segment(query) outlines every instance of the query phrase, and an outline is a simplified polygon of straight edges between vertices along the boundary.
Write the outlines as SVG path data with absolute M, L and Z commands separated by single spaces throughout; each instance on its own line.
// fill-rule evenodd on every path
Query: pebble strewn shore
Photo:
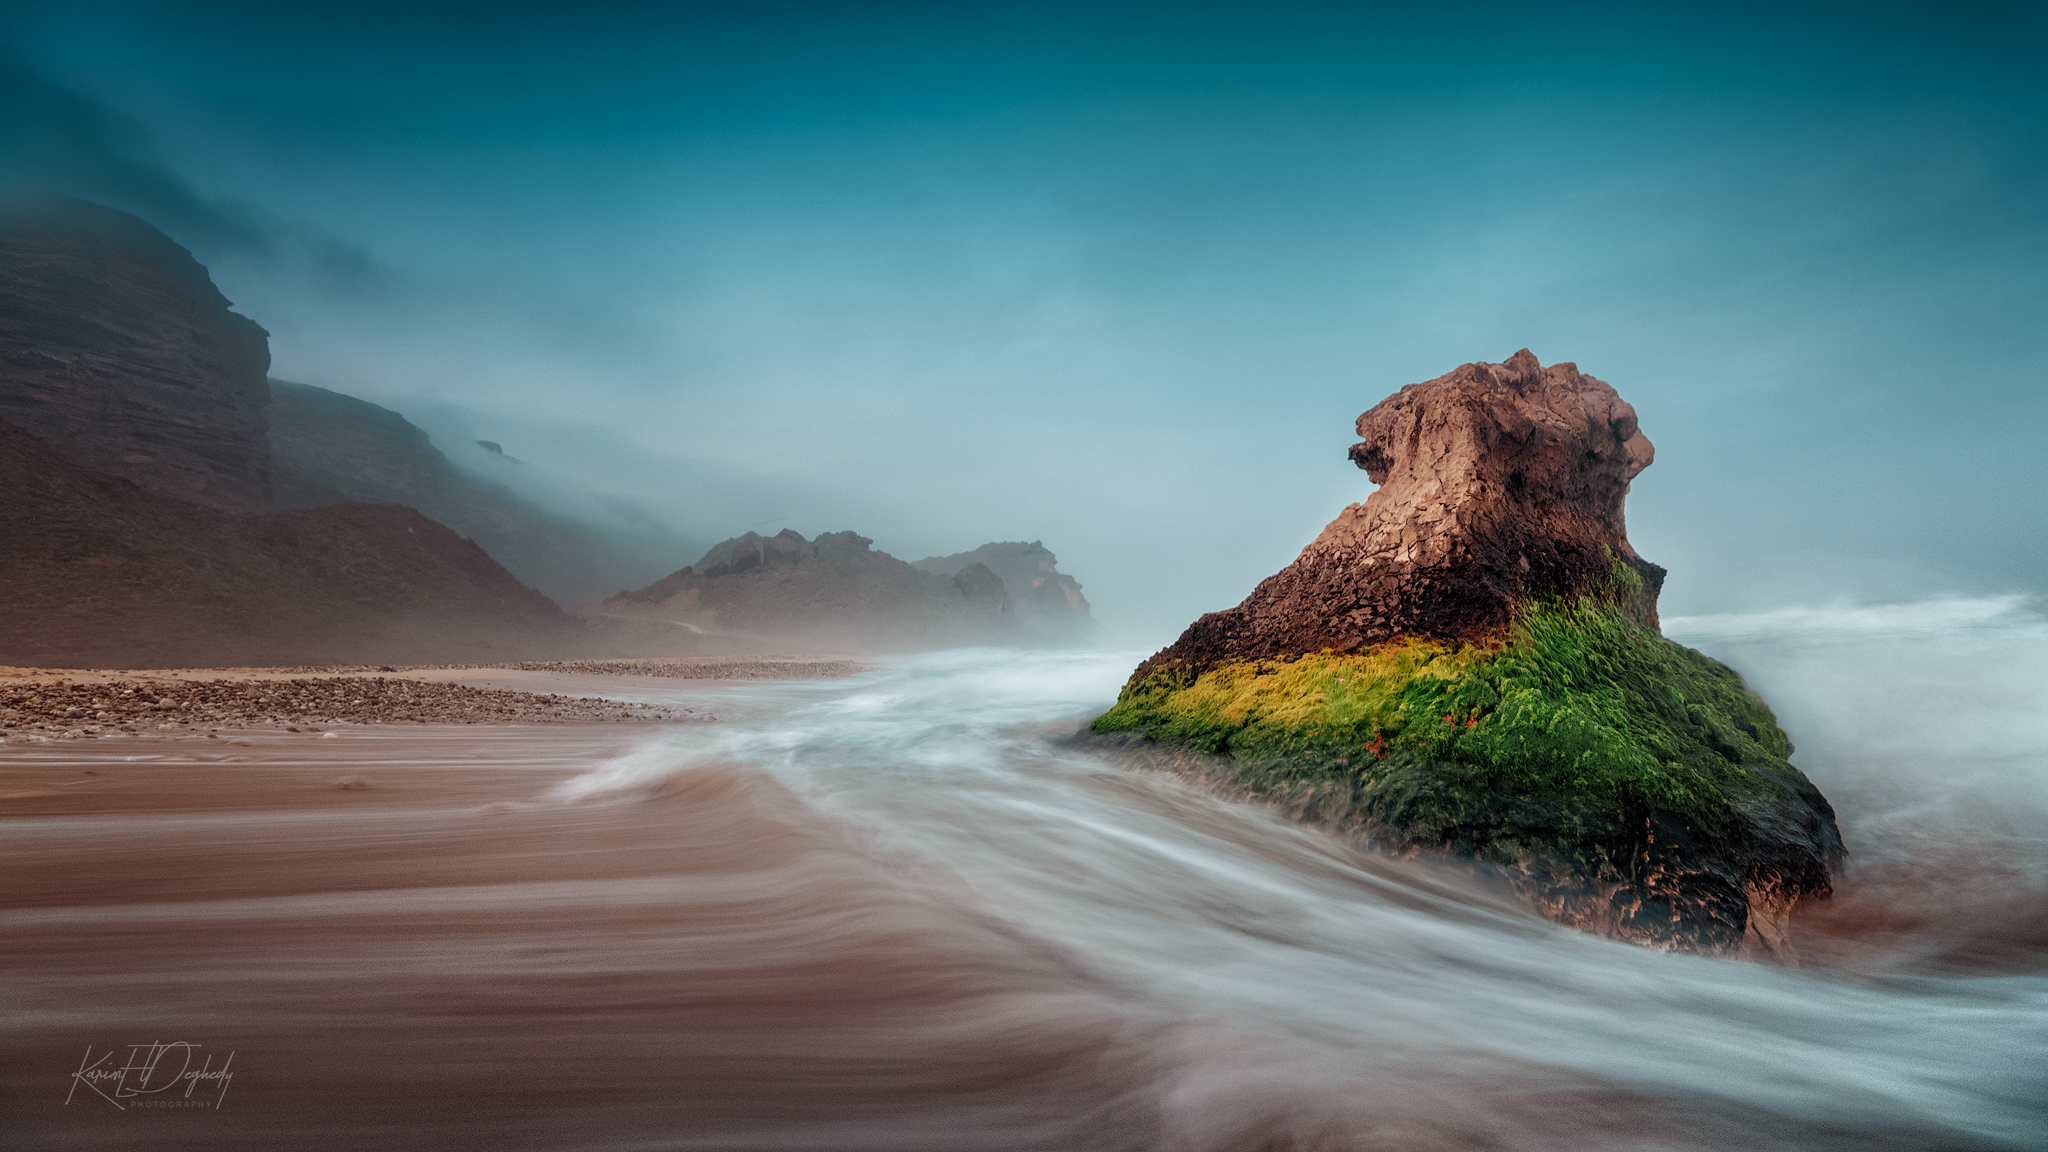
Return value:
M 538 694 L 387 677 L 348 676 L 277 680 L 178 680 L 142 677 L 86 683 L 62 681 L 0 686 L 0 730 L 10 737 L 78 738 L 144 731 L 204 729 L 210 727 L 294 727 L 336 723 L 647 722 L 693 718 L 687 711 L 601 699 Z
M 503 669 L 580 674 L 649 676 L 688 679 L 819 679 L 848 677 L 873 671 L 876 666 L 852 660 L 810 660 L 763 657 L 718 658 L 686 657 L 450 664 L 354 665 L 310 665 L 254 668 L 198 668 L 187 670 L 200 676 L 210 672 L 323 675 L 391 673 L 429 671 L 475 671 Z M 0 675 L 50 675 L 50 671 L 33 669 L 0 669 Z

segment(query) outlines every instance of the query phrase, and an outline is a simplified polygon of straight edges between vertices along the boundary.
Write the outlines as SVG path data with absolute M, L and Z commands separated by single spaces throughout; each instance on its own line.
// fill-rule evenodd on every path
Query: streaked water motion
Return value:
M 146 792 L 0 822 L 7 867 L 0 935 L 9 1009 L 0 1075 L 33 1143 L 77 1148 L 152 1145 L 202 1148 L 1289 1149 L 1923 1149 L 2039 1147 L 2048 1140 L 2048 725 L 2048 627 L 2019 601 L 1969 601 L 1875 611 L 1673 620 L 1667 631 L 1735 663 L 1778 708 L 1802 764 L 1836 803 L 1855 864 L 1836 901 L 1795 925 L 1804 968 L 1654 952 L 1561 928 L 1528 914 L 1472 869 L 1384 857 L 1063 737 L 1111 699 L 1137 654 L 967 651 L 903 658 L 855 680 L 704 685 L 584 678 L 533 687 L 685 702 L 719 720 L 647 729 L 375 729 L 154 744 Z M 169 1038 L 236 1051 L 233 1107 L 174 1119 L 60 1104 L 79 1047 Z M 4 752 L 57 775 L 144 742 L 81 741 Z
M 1830 1127 L 1913 1144 L 1961 1135 L 2022 1145 L 2048 1135 L 2048 988 L 2042 886 L 2048 824 L 2048 625 L 2013 600 L 1671 621 L 1670 634 L 1733 661 L 1777 707 L 1808 771 L 1835 801 L 1857 865 L 1839 903 L 1921 901 L 1953 912 L 1930 919 L 1873 906 L 1874 926 L 1826 922 L 1805 936 L 1816 967 L 1797 969 L 1652 952 L 1555 927 L 1427 865 L 1400 867 L 1245 806 L 1048 738 L 1110 700 L 1135 655 L 962 652 L 903 660 L 855 684 L 783 684 L 731 692 L 727 726 L 679 730 L 568 786 L 573 795 L 634 786 L 718 764 L 769 772 L 891 865 L 899 881 L 1015 925 L 1157 1013 L 1231 1030 L 1230 1049 L 1193 1059 L 1187 1073 L 1224 1097 L 1285 1098 L 1289 1126 L 1342 1128 L 1356 1101 L 1348 1087 L 1485 1068 L 1489 1077 L 1566 1071 L 1699 1107 L 1798 1118 L 1816 1140 Z

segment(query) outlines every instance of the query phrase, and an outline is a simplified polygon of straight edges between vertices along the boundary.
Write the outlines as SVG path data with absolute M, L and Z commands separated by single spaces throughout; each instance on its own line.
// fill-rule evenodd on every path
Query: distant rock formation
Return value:
M 404 504 L 472 539 L 519 578 L 572 605 L 591 603 L 619 587 L 643 582 L 666 568 L 659 557 L 673 557 L 683 541 L 651 527 L 617 526 L 607 530 L 542 507 L 509 488 L 459 468 L 417 427 L 396 411 L 326 388 L 273 379 L 268 413 L 277 507 L 298 508 L 355 502 Z M 496 442 L 475 442 L 498 460 L 517 465 Z
M 1084 642 L 1093 632 L 1094 622 L 1080 583 L 1057 569 L 1057 557 L 1039 541 L 987 543 L 974 550 L 942 557 L 930 557 L 912 562 L 915 567 L 950 578 L 972 564 L 982 564 L 1000 578 L 1009 595 L 1021 634 L 1029 640 L 1057 644 Z
M 638 591 L 621 593 L 603 602 L 603 613 L 668 621 L 745 646 L 766 642 L 866 652 L 885 652 L 1009 642 L 1015 635 L 1015 616 L 1003 580 L 983 564 L 968 564 L 949 577 L 927 572 L 871 547 L 873 541 L 849 531 L 820 534 L 814 541 L 787 529 L 770 538 L 750 532 L 712 547 L 698 562 Z
M 52 667 L 160 667 L 503 660 L 586 654 L 600 645 L 544 595 L 522 584 L 475 545 L 407 507 L 355 504 L 266 514 L 222 510 L 166 496 L 76 463 L 14 425 L 0 421 L 0 619 L 0 663 Z
M 1093 731 L 1116 740 L 1163 745 L 1231 785 L 1395 851 L 1439 851 L 1492 864 L 1543 913 L 1564 923 L 1657 946 L 1720 953 L 1744 947 L 1787 960 L 1785 919 L 1799 901 L 1826 897 L 1844 854 L 1832 807 L 1789 759 L 1793 748 L 1766 706 L 1732 670 L 1660 636 L 1654 604 L 1665 571 L 1638 558 L 1626 539 L 1622 506 L 1631 481 L 1653 458 L 1633 411 L 1609 386 L 1566 363 L 1544 368 L 1525 348 L 1503 364 L 1476 363 L 1395 394 L 1360 417 L 1351 457 L 1381 488 L 1347 509 L 1286 569 L 1265 581 L 1238 607 L 1200 617 L 1175 643 L 1142 664 Z
M 1655 457 L 1632 408 L 1609 385 L 1564 362 L 1544 368 L 1526 348 L 1500 364 L 1473 363 L 1426 383 L 1409 385 L 1359 417 L 1350 457 L 1380 488 L 1362 504 L 1349 505 L 1285 570 L 1265 580 L 1239 607 L 1203 616 L 1147 667 L 1179 663 L 1199 670 L 1226 662 L 1329 650 L 1343 653 L 1400 636 L 1469 641 L 1499 633 L 1526 600 L 1574 593 L 1591 580 L 1604 580 L 1617 557 L 1641 575 L 1643 590 L 1625 607 L 1652 628 L 1665 570 L 1638 557 L 1626 538 L 1623 504 L 1631 482 Z
M 190 253 L 133 215 L 52 194 L 0 200 L 0 415 L 78 461 L 168 495 L 221 507 L 260 508 L 270 504 L 272 479 L 263 410 L 267 401 L 268 335 L 255 322 L 235 313 Z

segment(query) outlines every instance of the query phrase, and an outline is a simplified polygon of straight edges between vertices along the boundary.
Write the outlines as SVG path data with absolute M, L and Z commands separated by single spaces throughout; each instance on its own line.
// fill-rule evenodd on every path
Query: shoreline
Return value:
M 15 740 L 0 745 L 0 828 L 85 828 L 138 818 L 205 815 L 285 818 L 366 810 L 409 812 L 513 810 L 540 802 L 550 789 L 667 727 L 670 722 L 600 723 L 410 724 L 339 725 L 322 729 L 149 732 L 124 740 Z M 139 867 L 120 888 L 125 893 L 144 871 Z
M 68 740 L 279 729 L 291 732 L 342 724 L 654 723 L 705 720 L 694 710 L 602 696 L 605 685 L 556 682 L 600 676 L 615 684 L 628 676 L 697 683 L 846 677 L 869 671 L 873 665 L 835 657 L 775 656 L 737 658 L 708 657 L 602 661 L 509 662 L 501 664 L 150 669 L 146 670 L 0 668 L 0 745 Z M 548 687 L 595 690 L 596 695 L 533 690 Z
M 155 747 L 234 754 L 232 761 L 123 763 L 108 743 L 49 745 L 0 756 L 0 764 L 41 765 L 55 790 L 99 792 L 31 801 L 54 808 L 7 822 L 9 885 L 0 905 L 0 964 L 9 970 L 11 1007 L 0 1079 L 26 1139 L 92 1148 L 142 1142 L 223 1149 L 487 1146 L 509 1148 L 634 1147 L 755 1132 L 762 1116 L 795 1114 L 816 1136 L 855 1131 L 878 1115 L 954 1117 L 926 1147 L 963 1146 L 986 1111 L 1064 1119 L 1070 1093 L 1114 1107 L 1141 1073 L 1099 1086 L 1101 1059 L 1128 1047 L 1115 1002 L 1072 985 L 1002 935 L 901 890 L 831 823 L 761 772 L 707 765 L 657 793 L 599 802 L 553 800 L 555 783 L 629 749 L 645 730 L 626 725 L 365 727 L 357 739 L 264 735 L 245 750 L 189 737 Z M 155 1040 L 233 1064 L 233 1089 L 202 1083 L 178 1130 L 134 1127 L 169 1122 L 70 1088 L 82 1055 Z M 115 773 L 126 785 L 64 784 Z M 1025 1035 L 990 1021 L 1036 1021 Z
M 711 656 L 381 665 L 353 664 L 254 666 L 198 666 L 151 668 L 73 668 L 0 665 L 0 685 L 10 681 L 36 683 L 62 679 L 80 682 L 129 677 L 247 679 L 264 679 L 457 671 L 509 670 L 598 675 L 634 675 L 684 679 L 808 679 L 850 677 L 875 669 L 873 661 L 853 656 L 834 654 L 791 655 L 753 654 L 738 656 Z

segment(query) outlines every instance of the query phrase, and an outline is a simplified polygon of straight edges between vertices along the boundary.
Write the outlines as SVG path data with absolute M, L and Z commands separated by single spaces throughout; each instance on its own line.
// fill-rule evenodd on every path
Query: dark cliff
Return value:
M 137 217 L 67 197 L 46 195 L 0 200 L 0 415 L 84 464 L 182 499 L 223 507 L 258 508 L 270 503 L 272 481 L 264 415 L 268 395 L 268 336 L 255 322 L 235 313 L 192 255 Z

